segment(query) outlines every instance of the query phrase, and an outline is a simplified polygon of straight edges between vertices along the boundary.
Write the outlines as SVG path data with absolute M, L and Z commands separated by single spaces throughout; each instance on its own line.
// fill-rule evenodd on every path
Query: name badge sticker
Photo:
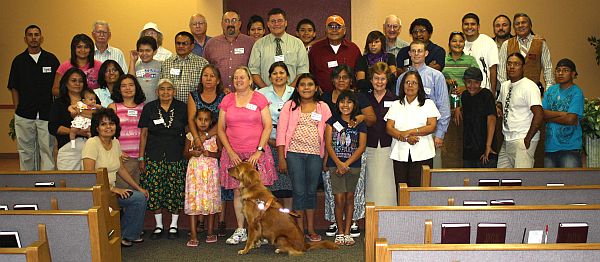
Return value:
M 285 102 L 277 102 L 277 108 L 280 109 L 283 107 Z
M 404 66 L 409 66 L 410 60 L 409 59 L 405 59 L 404 62 Z
M 277 56 L 278 55 L 274 56 L 274 61 L 277 62 L 283 62 L 284 60 L 284 55 L 279 55 Z
M 395 101 L 384 101 L 384 108 L 388 108 L 391 107 L 394 102 Z
M 156 125 L 163 124 L 165 123 L 163 118 L 161 118 L 153 120 L 154 124 Z
M 127 112 L 127 116 L 137 117 L 136 116 L 138 115 L 138 111 L 137 110 L 133 110 L 129 109 Z
M 170 69 L 170 73 L 171 75 L 175 75 L 179 76 L 181 73 L 181 69 L 173 68 Z
M 340 123 L 336 121 L 333 125 L 334 128 L 339 132 L 341 132 L 344 128 Z
M 45 73 L 50 73 L 52 72 L 52 68 L 50 67 L 42 67 L 42 72 Z
M 145 74 L 145 70 L 141 69 L 142 70 L 138 70 L 134 73 L 136 73 L 136 77 L 141 78 L 143 78 Z
M 245 49 L 243 48 L 234 48 L 234 54 L 243 54 L 245 53 Z
M 336 66 L 338 66 L 338 62 L 335 60 L 333 61 L 331 61 L 327 62 L 328 68 L 338 67 Z
M 254 111 L 256 111 L 257 107 L 256 105 L 249 103 L 244 107 L 247 109 Z
M 311 115 L 311 119 L 318 121 L 321 121 L 322 119 L 322 115 L 318 113 L 314 112 L 312 112 Z
M 427 95 L 430 95 L 431 93 L 431 88 L 427 87 L 424 87 L 424 90 Z

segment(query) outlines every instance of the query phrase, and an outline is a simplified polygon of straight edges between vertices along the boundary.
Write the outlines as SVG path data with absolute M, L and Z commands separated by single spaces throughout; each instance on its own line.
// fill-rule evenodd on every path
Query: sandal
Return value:
M 344 238 L 344 244 L 347 246 L 353 246 L 355 244 L 355 240 L 350 236 L 352 235 L 345 235 Z
M 163 230 L 164 229 L 160 227 L 156 227 L 150 237 L 150 239 L 157 240 L 155 239 L 160 239 L 162 236 Z
M 177 239 L 179 237 L 178 228 L 174 227 L 169 228 L 168 239 Z
M 191 247 L 198 247 L 199 243 L 199 241 L 197 240 L 191 240 L 193 239 L 189 240 L 186 244 L 186 246 Z
M 134 244 L 130 241 L 125 239 L 122 239 L 121 242 L 121 246 L 124 247 L 130 247 Z
M 345 245 L 345 238 L 343 234 L 337 234 L 339 235 L 335 235 L 335 244 L 342 246 Z
M 206 241 L 204 242 L 209 243 L 213 243 L 217 242 L 218 238 L 217 235 L 212 234 L 214 235 L 209 235 L 206 237 Z
M 306 240 L 307 239 L 311 242 L 318 242 L 322 240 L 322 239 L 321 235 L 317 234 L 309 234 L 311 233 L 305 235 Z

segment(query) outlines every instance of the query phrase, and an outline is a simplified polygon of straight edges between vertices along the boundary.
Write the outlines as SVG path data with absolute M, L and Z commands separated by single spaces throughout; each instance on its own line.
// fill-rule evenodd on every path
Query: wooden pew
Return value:
M 91 261 L 95 262 L 106 261 L 121 261 L 121 254 L 120 237 L 113 232 L 108 234 L 101 230 L 106 227 L 105 217 L 101 214 L 100 207 L 94 207 L 87 210 L 48 210 L 26 211 L 0 211 L 0 228 L 12 231 L 18 231 L 23 239 L 34 239 L 34 226 L 41 223 L 46 224 L 46 228 L 52 261 Z
M 517 205 L 564 205 L 577 203 L 600 204 L 600 185 L 564 186 L 534 186 L 494 187 L 479 187 L 475 186 L 469 187 L 409 187 L 404 183 L 400 183 L 398 191 L 398 202 L 400 206 L 442 206 L 451 205 L 462 206 L 464 200 L 484 200 L 489 203 L 493 199 L 513 199 Z
M 51 258 L 49 244 L 47 236 L 46 228 L 46 224 L 38 224 L 38 236 L 37 240 L 32 242 L 23 248 L 0 248 L 0 261 L 15 261 L 38 262 L 52 262 Z M 29 240 L 24 240 L 28 243 L 31 241 Z
M 468 168 L 446 169 L 432 169 L 428 166 L 424 165 L 422 171 L 421 186 L 426 187 L 474 186 L 477 186 L 479 179 L 522 179 L 522 186 L 544 186 L 549 183 L 562 183 L 565 185 L 600 185 L 600 168 L 517 168 L 513 169 L 493 168 Z
M 506 223 L 506 244 L 512 244 L 521 243 L 524 229 L 527 231 L 544 229 L 545 225 L 549 225 L 549 230 L 548 240 L 550 244 L 556 241 L 558 224 L 562 222 L 585 222 L 589 223 L 588 238 L 588 243 L 600 243 L 600 205 L 574 206 L 559 205 L 535 206 L 501 206 L 483 207 L 439 206 L 432 207 L 414 206 L 375 207 L 373 203 L 367 203 L 365 229 L 366 260 L 371 262 L 374 258 L 375 238 L 385 238 L 392 244 L 427 244 L 439 242 L 441 238 L 441 223 L 471 223 L 471 243 L 475 243 L 477 223 L 483 222 Z
M 102 197 L 102 187 L 97 185 L 89 188 L 48 188 L 40 187 L 36 188 L 0 187 L 0 204 L 8 205 L 10 210 L 14 204 L 37 204 L 40 210 L 56 210 L 60 209 L 73 210 L 86 210 L 95 206 L 108 207 L 108 203 Z
M 600 244 L 496 244 L 400 244 L 390 245 L 386 239 L 380 238 L 376 240 L 376 250 L 375 261 L 381 262 L 404 261 L 462 261 L 522 261 L 526 259 L 533 261 L 564 261 L 568 262 L 597 261 L 600 256 Z

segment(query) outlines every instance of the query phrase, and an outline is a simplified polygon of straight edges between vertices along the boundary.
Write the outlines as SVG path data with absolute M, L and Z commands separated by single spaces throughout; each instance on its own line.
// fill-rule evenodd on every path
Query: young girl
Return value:
M 82 101 L 78 101 L 76 105 L 72 105 L 68 107 L 71 116 L 75 116 L 71 123 L 71 129 L 69 134 L 71 143 L 71 148 L 76 148 L 75 141 L 76 135 L 79 130 L 89 128 L 91 124 L 91 117 L 88 117 L 81 114 L 82 110 L 93 110 L 97 108 L 96 99 L 96 95 L 93 90 L 84 88 L 81 92 L 81 96 L 83 97 Z
M 359 113 L 358 100 L 356 96 L 353 92 L 347 90 L 340 93 L 337 100 L 336 107 L 338 114 L 334 114 L 327 122 L 325 133 L 325 143 L 328 154 L 330 158 L 327 163 L 330 175 L 329 177 L 335 201 L 335 215 L 338 232 L 335 237 L 335 243 L 339 245 L 346 245 L 350 246 L 355 244 L 354 240 L 350 235 L 350 230 L 354 208 L 354 194 L 360 173 L 361 161 L 361 156 L 366 149 L 367 127 L 363 122 L 356 124 L 356 117 Z
M 359 85 L 365 80 L 364 82 L 368 84 L 367 74 L 370 68 L 372 68 L 375 63 L 380 62 L 386 63 L 389 67 L 392 75 L 396 75 L 397 68 L 396 67 L 396 59 L 394 55 L 386 52 L 387 48 L 386 44 L 387 42 L 385 35 L 379 31 L 371 31 L 367 36 L 367 37 L 364 49 L 364 55 L 357 61 L 356 70 L 356 79 Z M 390 77 L 389 80 L 392 80 L 396 78 Z M 388 89 L 392 88 L 391 83 Z
M 186 245 L 190 247 L 198 247 L 198 242 L 196 229 L 197 215 L 203 215 L 208 216 L 208 229 L 206 243 L 213 243 L 217 241 L 217 235 L 214 234 L 214 214 L 221 212 L 221 205 L 220 186 L 218 172 L 218 162 L 217 158 L 220 156 L 222 145 L 215 135 L 204 141 L 203 148 L 197 148 L 193 147 L 193 137 L 190 132 L 186 134 L 188 141 L 185 146 L 184 153 L 185 157 L 189 159 L 186 178 L 185 201 L 184 209 L 186 214 L 190 216 L 190 228 L 191 234 L 190 239 Z M 196 129 L 200 132 L 207 133 L 214 123 L 210 109 L 205 108 L 201 108 L 196 111 L 195 120 Z

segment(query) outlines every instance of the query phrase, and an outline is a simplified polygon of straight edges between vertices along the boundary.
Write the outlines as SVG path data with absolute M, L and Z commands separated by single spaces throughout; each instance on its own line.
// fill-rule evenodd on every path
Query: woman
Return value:
M 218 135 L 223 145 L 220 170 L 221 185 L 228 189 L 234 189 L 234 207 L 237 224 L 237 228 L 231 237 L 226 240 L 226 244 L 237 244 L 241 241 L 246 241 L 247 237 L 242 210 L 242 205 L 238 181 L 228 175 L 228 169 L 244 161 L 249 162 L 256 166 L 261 175 L 261 180 L 264 185 L 270 186 L 277 178 L 274 168 L 274 163 L 271 152 L 267 142 L 272 128 L 272 124 L 267 99 L 261 94 L 252 90 L 251 74 L 248 68 L 240 65 L 234 72 L 233 80 L 235 92 L 227 94 L 219 106 L 218 129 Z
M 183 207 L 185 184 L 185 176 L 187 164 L 183 154 L 185 138 L 185 129 L 187 125 L 187 112 L 185 103 L 174 99 L 175 89 L 172 82 L 167 79 L 160 79 L 157 89 L 157 94 L 159 98 L 144 105 L 140 118 L 138 126 L 141 130 L 140 151 L 145 154 L 139 158 L 141 174 L 140 180 L 143 187 L 149 191 L 150 197 L 148 203 L 148 209 L 154 212 L 156 225 L 151 237 L 153 239 L 161 238 L 163 230 L 162 215 L 162 208 L 167 209 L 171 216 L 171 222 L 168 233 L 169 239 L 174 239 L 179 237 L 177 224 L 180 212 Z
M 48 129 L 49 133 L 56 137 L 58 143 L 57 166 L 57 170 L 81 170 L 81 151 L 86 140 L 90 135 L 90 129 L 76 129 L 77 137 L 75 140 L 75 148 L 72 148 L 69 135 L 71 131 L 71 122 L 74 116 L 69 113 L 68 107 L 72 105 L 76 105 L 78 101 L 82 101 L 81 91 L 88 88 L 85 73 L 81 70 L 77 68 L 69 68 L 60 81 L 59 95 L 52 105 L 49 118 Z M 91 116 L 90 110 L 86 110 L 81 114 Z
M 93 114 L 91 124 L 91 133 L 92 137 L 87 141 L 83 149 L 82 157 L 84 170 L 93 171 L 99 168 L 107 168 L 111 193 L 116 194 L 119 205 L 123 209 L 120 222 L 121 230 L 121 242 L 122 246 L 127 247 L 132 246 L 132 243 L 140 243 L 144 241 L 140 236 L 140 232 L 142 232 L 148 192 L 132 179 L 128 171 L 120 160 L 121 152 L 120 144 L 118 139 L 120 131 L 119 119 L 112 109 L 100 109 Z M 117 173 L 133 190 L 117 187 L 115 184 Z
M 203 141 L 217 134 L 217 129 L 215 124 L 206 135 L 197 131 L 194 117 L 198 109 L 203 108 L 208 108 L 211 112 L 213 121 L 218 120 L 219 109 L 218 107 L 225 96 L 220 72 L 216 66 L 209 64 L 202 69 L 201 76 L 201 80 L 196 90 L 192 91 L 188 96 L 187 106 L 188 116 L 188 126 L 193 138 L 195 147 L 202 148 Z M 230 190 L 221 190 L 222 208 L 219 214 L 219 220 L 217 230 L 217 236 L 225 236 L 225 231 L 226 227 L 225 220 L 226 201 L 233 201 L 233 192 Z M 198 230 L 204 230 L 204 216 L 199 216 Z
M 98 83 L 100 88 L 95 89 L 94 91 L 99 98 L 100 102 L 103 107 L 108 107 L 113 101 L 111 98 L 115 85 L 120 76 L 124 75 L 124 72 L 120 66 L 116 61 L 112 60 L 107 60 L 103 62 L 98 73 L 99 75 Z
M 266 29 L 264 21 L 262 17 L 257 15 L 254 15 L 250 17 L 250 18 L 247 25 L 247 34 L 257 40 L 263 37 L 266 33 Z
M 435 153 L 434 143 L 432 133 L 435 131 L 437 120 L 440 116 L 440 114 L 432 100 L 426 98 L 422 80 L 418 72 L 414 71 L 408 71 L 401 80 L 402 87 L 399 92 L 399 100 L 395 101 L 383 119 L 387 121 L 386 126 L 387 133 L 396 140 L 391 153 L 390 157 L 393 161 L 395 181 L 394 185 L 401 183 L 406 183 L 411 187 L 416 187 L 420 186 L 421 176 L 421 165 L 427 165 L 432 166 Z
M 396 184 L 394 182 L 393 167 L 393 163 L 390 158 L 392 137 L 386 133 L 386 123 L 384 118 L 393 102 L 399 98 L 386 88 L 389 77 L 391 73 L 390 68 L 385 62 L 376 62 L 369 70 L 370 81 L 373 87 L 373 92 L 368 96 L 370 104 L 373 108 L 377 117 L 376 123 L 368 129 L 367 136 L 367 169 L 365 193 L 366 202 L 373 202 L 380 206 L 393 206 L 397 205 Z
M 91 38 L 84 34 L 77 34 L 72 39 L 70 48 L 71 52 L 69 60 L 62 63 L 57 70 L 52 91 L 53 95 L 56 96 L 59 94 L 59 90 L 61 78 L 64 76 L 67 70 L 74 67 L 80 69 L 85 73 L 87 81 L 87 86 L 92 89 L 96 89 L 98 86 L 98 73 L 101 65 L 101 61 L 94 60 L 94 44 Z
M 276 134 L 279 116 L 285 102 L 289 100 L 295 88 L 287 85 L 289 74 L 288 69 L 284 62 L 280 61 L 272 64 L 269 70 L 271 85 L 270 85 L 257 91 L 266 97 L 269 103 L 269 109 L 273 126 L 268 142 L 269 146 L 273 148 L 277 148 L 276 141 Z M 290 177 L 284 174 L 278 172 L 277 174 L 278 178 L 270 188 L 275 197 L 283 200 L 284 207 L 291 208 L 292 204 L 292 187 Z M 276 149 L 271 151 L 275 162 L 275 166 L 278 167 L 280 163 Z
M 125 167 L 135 182 L 139 184 L 140 178 L 139 157 L 143 155 L 139 150 L 141 134 L 138 124 L 142 111 L 144 105 L 145 97 L 140 85 L 135 76 L 128 74 L 120 76 L 115 85 L 117 87 L 113 91 L 111 97 L 113 101 L 108 107 L 114 110 L 120 121 L 121 131 L 119 139 L 123 153 L 121 158 Z M 127 187 L 126 182 L 117 177 L 116 186 L 123 188 Z
M 367 77 L 367 73 L 374 64 L 378 62 L 383 62 L 387 64 L 391 73 L 388 79 L 388 89 L 394 91 L 396 74 L 396 59 L 394 55 L 390 53 L 386 53 L 387 48 L 386 45 L 387 40 L 383 33 L 379 31 L 371 31 L 367 37 L 363 56 L 358 61 L 356 67 L 356 78 L 361 88 L 364 84 L 368 85 L 369 81 L 365 80 Z M 372 87 L 368 90 L 363 90 L 370 93 L 372 91 Z
M 300 228 L 304 233 L 304 218 L 306 218 L 307 230 L 307 238 L 311 241 L 320 241 L 322 237 L 315 232 L 314 221 L 316 202 L 316 191 L 321 171 L 324 167 L 324 159 L 326 155 L 324 147 L 324 134 L 326 122 L 331 116 L 330 108 L 320 98 L 314 78 L 311 74 L 306 73 L 299 75 L 296 88 L 289 101 L 284 104 L 279 118 L 277 132 L 277 144 L 279 164 L 278 168 L 281 174 L 288 173 L 292 182 L 293 192 L 293 203 L 292 208 L 301 216 L 296 220 Z
M 323 100 L 328 104 L 332 114 L 336 114 L 336 105 L 337 99 L 340 93 L 346 90 L 353 90 L 354 78 L 354 74 L 351 68 L 346 65 L 339 65 L 333 70 L 331 79 L 335 88 L 330 92 L 324 93 Z M 329 172 L 324 172 L 323 178 L 325 193 L 325 219 L 331 222 L 329 228 L 326 232 L 327 236 L 334 236 L 337 232 L 334 210 L 335 208 L 333 196 L 329 182 Z M 350 126 L 355 126 L 364 121 L 369 127 L 376 123 L 376 116 L 372 106 L 370 106 L 367 98 L 361 93 L 357 94 L 360 115 L 356 116 L 356 121 L 350 121 Z M 364 187 L 364 179 L 366 171 L 365 164 L 366 160 L 362 159 L 361 173 L 355 193 L 355 206 L 353 218 L 356 221 L 363 218 L 365 214 Z M 360 232 L 356 223 L 352 223 L 351 236 L 356 237 L 360 236 Z M 362 158 L 366 157 L 365 153 Z
M 465 35 L 461 32 L 451 32 L 449 39 L 449 51 L 446 57 L 446 65 L 442 71 L 444 75 L 449 86 L 454 87 L 461 87 L 463 91 L 465 85 L 463 80 L 463 76 L 464 72 L 467 68 L 472 67 L 479 68 L 476 60 L 473 56 L 467 55 L 463 52 L 465 44 Z M 456 93 L 459 95 L 461 93 Z
M 156 53 L 153 58 L 158 61 L 163 61 L 172 56 L 172 52 L 162 46 L 163 40 L 163 34 L 159 29 L 157 24 L 152 22 L 147 22 L 140 33 L 140 38 L 145 36 L 149 36 L 155 39 L 159 48 L 156 49 Z

